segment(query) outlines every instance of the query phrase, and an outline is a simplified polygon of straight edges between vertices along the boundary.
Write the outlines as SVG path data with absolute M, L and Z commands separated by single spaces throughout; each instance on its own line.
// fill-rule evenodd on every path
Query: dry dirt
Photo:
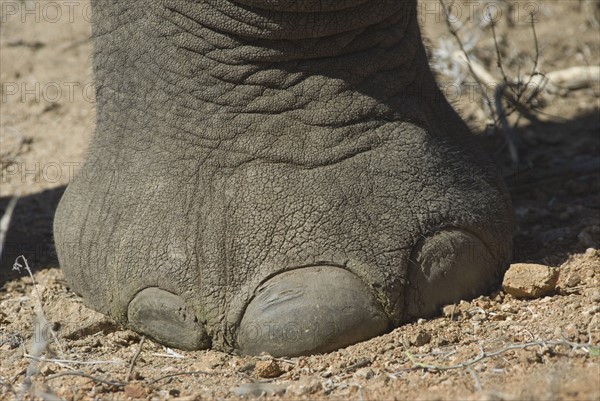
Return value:
M 444 308 L 439 317 L 407 324 L 386 335 L 326 355 L 273 360 L 267 356 L 243 357 L 212 351 L 184 352 L 168 349 L 113 324 L 110 320 L 82 306 L 81 300 L 68 289 L 58 268 L 51 237 L 53 212 L 65 186 L 78 170 L 94 127 L 89 8 L 88 2 L 5 1 L 0 1 L 1 148 L 2 175 L 0 215 L 4 214 L 11 196 L 20 193 L 4 245 L 0 278 L 0 399 L 174 399 L 187 400 L 260 396 L 278 399 L 349 399 L 600 400 L 600 245 L 600 130 L 598 82 L 578 90 L 544 91 L 530 105 L 509 117 L 520 162 L 511 162 L 503 134 L 486 128 L 490 114 L 478 96 L 464 91 L 454 103 L 502 167 L 513 198 L 516 222 L 514 262 L 536 263 L 559 268 L 559 278 L 550 295 L 534 299 L 515 299 L 500 288 L 493 294 Z M 530 73 L 537 49 L 526 14 L 533 4 L 536 14 L 538 69 L 542 74 L 574 66 L 600 65 L 599 6 L 597 1 L 509 2 L 481 1 L 479 6 L 493 4 L 504 10 L 495 30 L 504 68 L 509 80 Z M 460 3 L 465 28 L 458 32 L 472 56 L 501 81 L 491 27 L 480 24 L 482 9 Z M 421 15 L 431 54 L 443 46 L 457 48 L 434 2 L 421 3 Z M 36 286 L 25 270 L 11 271 L 15 258 L 22 254 L 30 261 Z M 442 86 L 457 79 L 462 73 L 451 68 L 439 77 Z M 473 79 L 469 77 L 461 87 L 466 88 Z M 49 324 L 39 318 L 42 309 Z

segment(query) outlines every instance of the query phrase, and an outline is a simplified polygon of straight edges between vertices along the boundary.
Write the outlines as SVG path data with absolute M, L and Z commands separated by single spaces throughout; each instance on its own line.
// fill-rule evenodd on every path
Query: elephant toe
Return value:
M 463 299 L 471 299 L 486 292 L 499 280 L 502 264 L 498 258 L 494 257 L 484 242 L 472 233 L 458 229 L 451 229 L 441 231 L 425 239 L 420 245 L 411 259 L 411 265 L 409 271 L 409 284 L 407 288 L 405 307 L 405 314 L 406 320 L 435 315 L 443 305 L 455 303 Z
M 128 323 L 131 328 L 152 338 L 168 346 L 186 350 L 206 349 L 210 347 L 210 340 L 203 326 L 197 319 L 195 315 L 186 305 L 182 298 L 168 291 L 154 287 L 150 287 L 139 292 L 129 304 L 128 309 Z
M 354 274 L 342 268 L 330 266 L 316 266 L 297 269 L 276 275 L 259 286 L 246 309 L 238 330 L 237 345 L 240 351 L 245 354 L 256 354 L 266 352 L 274 356 L 294 356 L 328 352 L 380 335 L 388 329 L 390 321 L 369 288 Z

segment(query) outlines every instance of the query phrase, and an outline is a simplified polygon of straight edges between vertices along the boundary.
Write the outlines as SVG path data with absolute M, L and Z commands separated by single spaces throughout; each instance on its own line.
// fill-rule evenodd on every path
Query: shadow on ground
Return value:
M 46 190 L 36 194 L 25 196 L 20 198 L 14 209 L 0 260 L 0 286 L 6 282 L 20 275 L 20 273 L 12 270 L 15 260 L 19 255 L 23 255 L 27 258 L 29 265 L 34 271 L 42 268 L 58 266 L 53 240 L 52 227 L 55 210 L 66 187 L 60 187 L 55 189 Z M 1 197 L 0 202 L 0 216 L 3 216 L 11 197 Z
M 600 248 L 600 135 L 600 114 L 590 113 L 571 120 L 560 120 L 549 122 L 534 122 L 514 132 L 521 161 L 516 165 L 509 160 L 503 138 L 496 136 L 485 142 L 487 149 L 495 151 L 495 158 L 501 166 L 512 198 L 516 224 L 513 261 L 518 262 L 535 262 L 558 266 L 565 262 L 570 254 L 584 252 L 588 247 Z

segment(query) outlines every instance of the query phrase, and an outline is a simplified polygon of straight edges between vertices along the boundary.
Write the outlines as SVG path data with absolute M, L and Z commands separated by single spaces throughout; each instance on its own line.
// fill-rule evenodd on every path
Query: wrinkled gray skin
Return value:
M 167 345 L 187 349 L 213 348 L 250 354 L 297 355 L 328 351 L 376 336 L 408 320 L 437 314 L 441 305 L 478 295 L 496 286 L 510 259 L 512 221 L 510 200 L 496 169 L 475 143 L 465 124 L 440 95 L 428 66 L 419 31 L 414 1 L 382 0 L 206 0 L 98 1 L 93 2 L 94 68 L 97 92 L 97 129 L 84 170 L 67 189 L 56 213 L 55 236 L 60 262 L 70 285 L 91 307 Z

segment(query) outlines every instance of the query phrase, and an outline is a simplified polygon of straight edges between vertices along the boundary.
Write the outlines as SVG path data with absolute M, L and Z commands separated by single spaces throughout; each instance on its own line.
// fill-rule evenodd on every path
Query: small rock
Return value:
M 371 379 L 374 375 L 374 371 L 370 368 L 369 367 L 366 367 L 359 369 L 353 374 L 354 378 L 358 378 L 362 379 L 367 380 Z
M 486 297 L 480 297 L 476 299 L 471 302 L 477 307 L 483 309 L 481 310 L 486 310 L 490 309 L 491 305 L 491 301 Z
M 559 270 L 545 265 L 525 263 L 517 263 L 511 265 L 505 275 L 503 282 L 503 287 L 506 292 L 516 298 L 538 298 L 553 293 L 559 276 Z
M 458 343 L 460 340 L 460 338 L 458 334 L 453 332 L 446 332 L 439 333 L 439 335 L 436 335 L 436 345 L 441 346 L 445 346 L 445 345 Z
M 572 274 L 574 275 L 569 276 L 565 283 L 565 286 L 570 288 L 575 287 L 581 282 L 581 278 L 576 274 Z
M 599 303 L 600 301 L 600 289 L 593 289 L 590 294 L 591 301 L 597 303 Z
M 417 346 L 417 347 L 422 346 L 430 342 L 431 340 L 431 334 L 425 331 L 422 330 L 417 333 L 412 335 L 409 339 L 409 343 L 412 345 Z
M 277 362 L 275 360 L 271 359 L 272 360 L 257 361 L 255 369 L 256 373 L 259 377 L 268 378 L 272 378 L 277 377 L 284 373 Z
M 443 316 L 448 318 L 451 320 L 455 321 L 459 320 L 462 316 L 462 312 L 459 307 L 455 304 L 448 304 L 450 305 L 446 305 L 442 308 L 442 312 Z
M 296 396 L 310 395 L 319 392 L 322 388 L 321 382 L 316 377 L 312 376 L 302 376 L 298 381 L 290 386 L 287 391 Z
M 140 338 L 138 334 L 128 330 L 123 331 L 116 331 L 105 338 L 110 338 L 111 341 L 119 345 L 127 347 L 132 344 L 140 341 Z
M 472 307 L 470 303 L 462 300 L 457 304 L 451 304 L 445 305 L 442 309 L 442 314 L 446 317 L 450 318 L 452 320 L 456 321 L 468 315 L 468 311 Z
M 124 391 L 127 396 L 133 398 L 144 398 L 147 394 L 147 389 L 143 387 L 140 383 L 129 383 L 124 387 Z
M 254 369 L 256 365 L 254 362 L 250 362 L 245 364 L 237 370 L 239 371 L 237 372 L 251 372 L 249 371 L 255 370 Z

